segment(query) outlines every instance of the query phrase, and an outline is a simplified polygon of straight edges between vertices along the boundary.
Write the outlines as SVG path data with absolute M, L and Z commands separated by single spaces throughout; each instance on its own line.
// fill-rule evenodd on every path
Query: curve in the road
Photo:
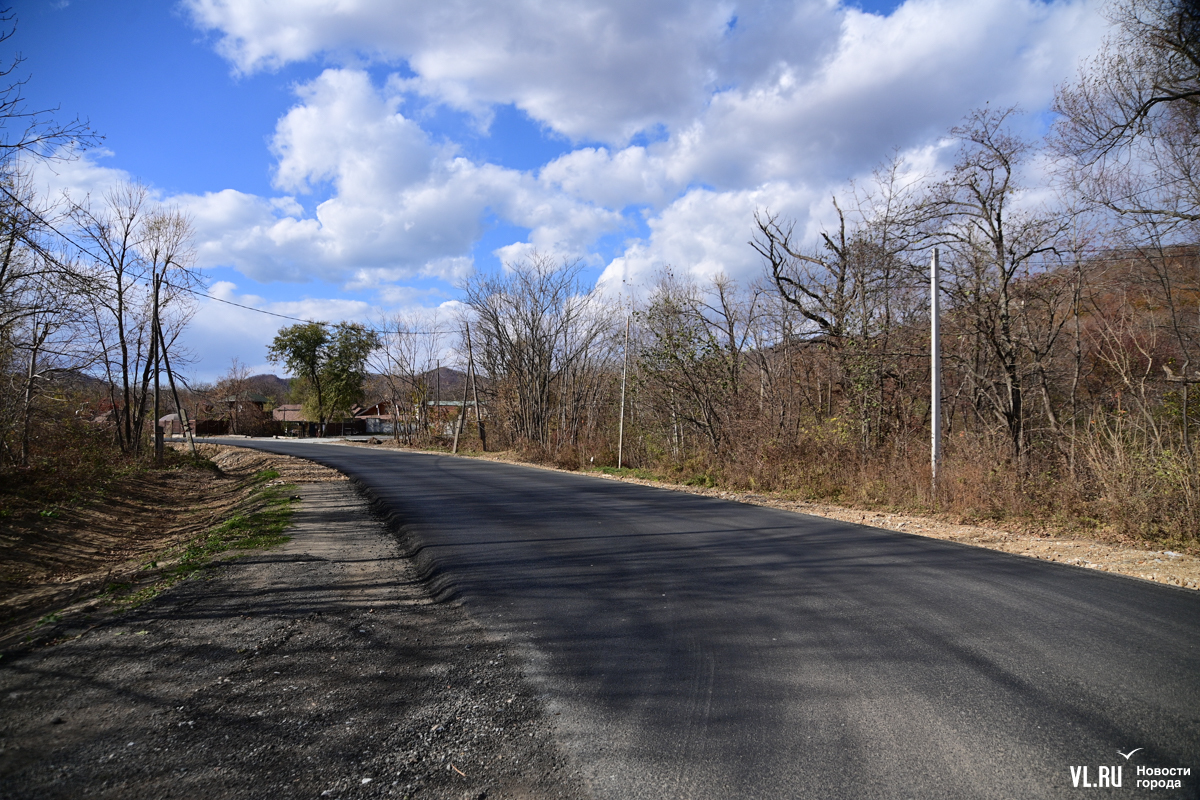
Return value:
M 484 623 L 526 645 L 570 749 L 581 761 L 598 798 L 998 798 L 1069 797 L 1121 765 L 1122 793 L 1136 797 L 1137 767 L 1200 769 L 1200 593 L 870 527 L 580 475 L 446 456 L 269 440 L 229 442 L 317 460 L 351 475 L 401 524 L 422 562 Z M 1154 797 L 1196 797 L 1200 778 L 1192 775 L 1176 790 L 1158 789 Z M 1116 752 L 1143 748 L 1127 762 Z

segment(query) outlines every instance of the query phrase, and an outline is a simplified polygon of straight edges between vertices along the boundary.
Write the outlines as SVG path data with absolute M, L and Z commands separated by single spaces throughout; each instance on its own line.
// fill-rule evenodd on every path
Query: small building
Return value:
M 272 419 L 281 425 L 284 435 L 293 436 L 316 436 L 317 423 L 308 419 L 303 415 L 301 404 L 283 404 L 271 410 Z
M 251 411 L 256 410 L 261 413 L 264 413 L 264 407 L 270 400 L 262 394 L 251 391 L 246 392 L 241 392 L 236 395 L 223 398 L 222 402 L 234 413 Z
M 284 435 L 303 437 L 318 437 L 321 433 L 319 421 L 306 417 L 300 404 L 285 404 L 277 407 L 271 411 L 272 420 L 280 426 Z M 331 419 L 326 421 L 325 435 L 333 436 L 361 435 L 368 432 L 366 421 L 355 416 L 347 419 Z
M 432 400 L 427 402 L 430 421 L 435 434 L 442 436 L 453 436 L 457 423 L 465 408 L 468 416 L 474 408 L 475 404 L 473 400 L 464 401 L 444 400 L 440 401 Z M 486 406 L 483 413 L 486 417 Z
M 356 407 L 354 411 L 354 419 L 362 422 L 366 434 L 381 434 L 392 435 L 396 426 L 392 403 L 388 401 L 379 401 L 365 407 Z

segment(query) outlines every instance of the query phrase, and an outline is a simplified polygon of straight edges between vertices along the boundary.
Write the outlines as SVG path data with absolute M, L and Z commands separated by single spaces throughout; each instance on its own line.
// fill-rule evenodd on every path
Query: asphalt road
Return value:
M 1121 767 L 1121 788 L 1084 793 L 1117 797 L 1200 797 L 1200 593 L 864 526 L 579 475 L 453 457 L 318 444 L 240 440 L 235 443 L 305 457 L 344 471 L 360 482 L 403 527 L 435 588 L 462 601 L 475 618 L 522 647 L 557 719 L 562 742 L 579 761 L 597 798 L 1004 798 L 1074 797 L 1106 767 Z M 1192 769 L 1179 789 L 1139 787 L 1138 767 Z

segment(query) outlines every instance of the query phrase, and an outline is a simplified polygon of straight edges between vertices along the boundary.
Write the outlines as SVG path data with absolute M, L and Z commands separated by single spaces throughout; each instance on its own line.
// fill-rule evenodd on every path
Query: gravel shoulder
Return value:
M 81 614 L 69 615 L 44 636 L 55 643 L 7 653 L 0 662 L 0 694 L 6 703 L 0 726 L 0 794 L 7 798 L 334 797 L 506 798 L 577 798 L 586 794 L 554 742 L 552 725 L 512 649 L 474 624 L 459 606 L 430 599 L 401 541 L 376 518 L 350 482 L 330 480 L 300 485 L 291 541 L 277 549 L 224 559 L 140 608 L 96 623 Z

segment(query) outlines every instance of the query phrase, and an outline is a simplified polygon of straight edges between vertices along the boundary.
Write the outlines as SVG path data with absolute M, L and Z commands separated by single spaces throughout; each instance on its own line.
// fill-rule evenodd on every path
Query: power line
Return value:
M 47 220 L 38 212 L 34 210 L 27 205 L 19 198 L 2 185 L 0 185 L 0 189 L 13 201 L 39 221 L 43 225 L 51 230 L 63 239 L 80 251 L 91 257 L 94 261 L 103 261 L 104 259 L 96 255 L 64 233 Z
M 325 326 L 332 323 L 296 317 L 246 305 L 214 296 L 205 291 L 177 285 L 164 281 L 165 285 L 177 290 L 187 292 L 193 295 L 258 313 L 300 322 Z
M 218 302 L 259 313 L 276 317 L 309 324 L 315 324 L 325 326 L 333 325 L 333 323 L 296 317 L 246 305 L 214 296 L 207 292 L 183 286 L 180 286 L 164 281 L 167 286 Z M 414 330 L 412 331 L 403 331 L 404 334 L 429 335 L 444 333 L 444 331 L 430 331 Z M 395 331 L 384 331 L 364 326 L 364 330 L 381 335 L 395 333 Z
M 327 326 L 333 323 L 297 317 L 254 307 L 217 297 L 207 292 L 174 284 L 164 280 L 163 284 L 174 289 L 187 292 L 193 295 L 258 313 L 284 319 L 310 324 Z M 14 202 L 35 218 L 40 223 L 81 252 L 98 263 L 107 260 L 93 252 L 62 231 L 38 212 L 31 208 L 1 184 L 0 189 Z M 40 245 L 30 243 L 45 257 L 57 263 Z M 440 333 L 435 331 L 407 331 L 406 333 L 429 335 Z M 365 329 L 370 332 L 382 335 L 386 332 L 370 328 Z

